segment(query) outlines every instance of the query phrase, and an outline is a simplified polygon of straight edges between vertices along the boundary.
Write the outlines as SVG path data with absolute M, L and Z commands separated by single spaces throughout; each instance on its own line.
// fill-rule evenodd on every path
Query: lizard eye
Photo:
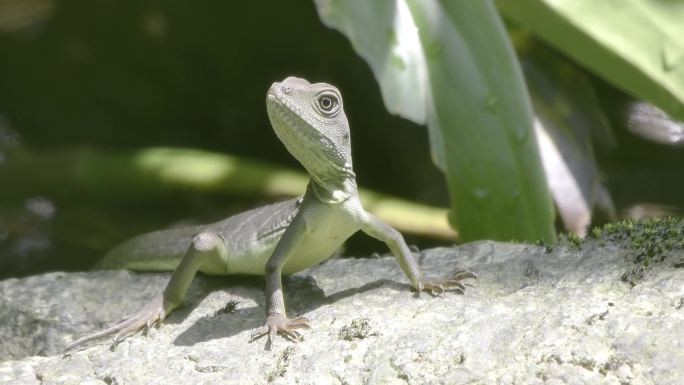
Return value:
M 338 112 L 339 108 L 339 99 L 334 94 L 328 93 L 324 93 L 317 97 L 317 106 L 319 111 L 323 114 L 327 116 L 333 116 Z
M 325 96 L 320 99 L 320 104 L 323 110 L 329 110 L 331 109 L 333 105 L 333 99 L 327 96 Z

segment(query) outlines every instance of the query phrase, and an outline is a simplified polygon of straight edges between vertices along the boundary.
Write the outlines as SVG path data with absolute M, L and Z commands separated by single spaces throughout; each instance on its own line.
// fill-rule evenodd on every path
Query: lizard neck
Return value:
M 354 172 L 348 171 L 352 174 L 347 177 L 342 179 L 326 180 L 322 180 L 312 177 L 307 188 L 320 201 L 329 204 L 336 204 L 341 203 L 358 194 Z

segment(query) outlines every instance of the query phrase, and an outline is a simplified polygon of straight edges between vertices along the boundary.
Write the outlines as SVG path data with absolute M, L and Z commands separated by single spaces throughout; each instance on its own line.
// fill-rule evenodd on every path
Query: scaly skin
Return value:
M 307 170 L 311 178 L 304 197 L 251 210 L 210 225 L 155 232 L 136 237 L 111 251 L 100 264 L 100 268 L 129 268 L 143 270 L 175 270 L 164 291 L 133 315 L 105 330 L 76 340 L 65 349 L 66 353 L 88 341 L 113 334 L 116 343 L 144 328 L 161 321 L 181 303 L 197 270 L 210 274 L 266 274 L 266 325 L 252 334 L 252 340 L 267 335 L 267 349 L 278 333 L 289 339 L 300 339 L 297 329 L 310 327 L 306 317 L 287 318 L 280 276 L 299 271 L 329 258 L 344 241 L 359 230 L 386 243 L 414 288 L 419 291 L 426 290 L 443 292 L 447 289 L 465 291 L 464 279 L 477 278 L 474 273 L 459 270 L 451 278 L 430 280 L 423 277 L 413 256 L 400 233 L 363 209 L 360 202 L 352 164 L 349 126 L 343 108 L 341 95 L 335 86 L 323 83 L 311 84 L 304 79 L 289 77 L 282 82 L 273 84 L 267 94 L 267 108 L 269 117 L 276 134 L 288 150 Z

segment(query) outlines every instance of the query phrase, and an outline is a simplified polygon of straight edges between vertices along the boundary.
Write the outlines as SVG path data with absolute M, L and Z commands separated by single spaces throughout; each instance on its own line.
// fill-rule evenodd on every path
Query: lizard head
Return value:
M 333 193 L 339 190 L 344 190 L 343 186 L 348 181 L 355 181 L 352 165 L 349 125 L 343 109 L 342 99 L 339 90 L 334 86 L 323 83 L 310 83 L 306 80 L 294 77 L 289 77 L 283 81 L 274 83 L 267 92 L 267 109 L 269 118 L 276 134 L 288 150 L 307 170 L 312 178 L 318 185 Z

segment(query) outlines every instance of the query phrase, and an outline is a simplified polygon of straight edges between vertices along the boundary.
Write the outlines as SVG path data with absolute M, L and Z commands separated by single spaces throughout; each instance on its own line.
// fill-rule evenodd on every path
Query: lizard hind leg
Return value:
M 88 342 L 108 336 L 114 335 L 113 344 L 115 345 L 141 330 L 162 322 L 169 313 L 179 306 L 184 298 L 188 288 L 198 270 L 205 262 L 214 262 L 218 259 L 224 259 L 227 252 L 224 239 L 217 234 L 206 232 L 196 236 L 173 273 L 163 292 L 155 297 L 135 313 L 104 330 L 78 339 L 67 346 L 64 351 L 64 356 L 74 352 L 76 348 Z

